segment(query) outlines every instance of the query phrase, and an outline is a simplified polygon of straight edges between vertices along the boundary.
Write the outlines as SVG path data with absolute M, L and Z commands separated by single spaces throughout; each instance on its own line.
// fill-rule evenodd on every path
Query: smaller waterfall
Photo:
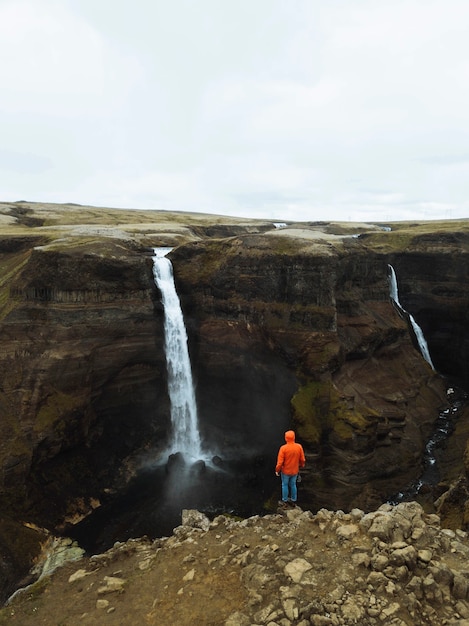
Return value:
M 187 343 L 187 335 L 179 298 L 176 291 L 171 261 L 165 257 L 172 248 L 154 248 L 153 271 L 155 282 L 161 293 L 164 311 L 165 347 L 168 376 L 168 391 L 170 399 L 173 436 L 169 452 L 174 453 L 178 452 L 189 459 L 198 459 L 202 456 L 195 393 L 193 383 L 191 366 Z
M 421 353 L 423 357 L 431 367 L 434 371 L 435 370 L 424 335 L 422 330 L 412 315 L 403 308 L 399 300 L 398 291 L 397 280 L 394 268 L 390 265 L 388 265 L 389 272 L 390 292 L 390 296 L 398 308 L 400 312 L 404 314 L 404 316 L 409 318 L 411 324 L 417 340 Z

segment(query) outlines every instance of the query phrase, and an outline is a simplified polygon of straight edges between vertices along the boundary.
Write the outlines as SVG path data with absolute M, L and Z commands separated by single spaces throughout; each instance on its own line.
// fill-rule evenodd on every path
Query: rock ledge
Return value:
M 223 515 L 211 520 L 196 510 L 183 510 L 181 525 L 175 528 L 172 536 L 151 542 L 145 538 L 116 544 L 108 552 L 65 565 L 50 576 L 19 594 L 0 612 L 0 623 L 20 623 L 24 626 L 44 623 L 101 624 L 105 613 L 106 624 L 161 623 L 238 626 L 290 626 L 407 625 L 432 624 L 469 626 L 469 542 L 467 533 L 441 528 L 439 516 L 425 513 L 420 504 L 409 502 L 393 506 L 386 504 L 368 515 L 356 508 L 349 513 L 321 509 L 316 515 L 296 507 L 270 515 L 239 520 Z

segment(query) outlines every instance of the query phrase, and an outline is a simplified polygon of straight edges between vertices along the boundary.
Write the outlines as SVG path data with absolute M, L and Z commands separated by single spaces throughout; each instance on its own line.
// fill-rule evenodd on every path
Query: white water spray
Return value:
M 155 248 L 153 259 L 153 273 L 155 282 L 161 293 L 164 311 L 165 347 L 168 376 L 168 391 L 170 399 L 173 436 L 169 452 L 173 453 L 180 452 L 187 459 L 191 458 L 200 459 L 202 455 L 197 413 L 197 409 L 187 342 L 187 335 L 179 298 L 176 291 L 171 261 L 165 256 L 172 248 Z
M 390 292 L 390 296 L 400 310 L 408 316 L 415 334 L 422 355 L 433 370 L 435 370 L 424 335 L 422 330 L 411 314 L 406 311 L 402 306 L 399 300 L 398 291 L 397 280 L 394 268 L 390 265 L 388 265 L 389 270 Z

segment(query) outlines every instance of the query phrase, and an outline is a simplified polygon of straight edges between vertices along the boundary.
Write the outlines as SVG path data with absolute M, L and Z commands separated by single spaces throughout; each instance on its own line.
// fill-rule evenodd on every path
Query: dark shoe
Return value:
M 296 501 L 289 500 L 288 503 L 287 501 L 288 506 L 292 507 L 296 507 Z
M 286 509 L 288 506 L 288 502 L 286 501 L 281 500 L 279 501 L 278 502 L 278 507 L 284 509 Z

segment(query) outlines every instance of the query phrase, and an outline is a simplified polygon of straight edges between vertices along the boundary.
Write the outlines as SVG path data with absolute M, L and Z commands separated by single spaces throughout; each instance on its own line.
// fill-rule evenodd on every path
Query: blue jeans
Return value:
M 287 475 L 281 472 L 282 496 L 282 501 L 287 502 L 289 498 L 289 493 L 291 501 L 296 502 L 297 498 L 297 487 L 296 483 L 297 479 L 297 474 L 293 475 Z

